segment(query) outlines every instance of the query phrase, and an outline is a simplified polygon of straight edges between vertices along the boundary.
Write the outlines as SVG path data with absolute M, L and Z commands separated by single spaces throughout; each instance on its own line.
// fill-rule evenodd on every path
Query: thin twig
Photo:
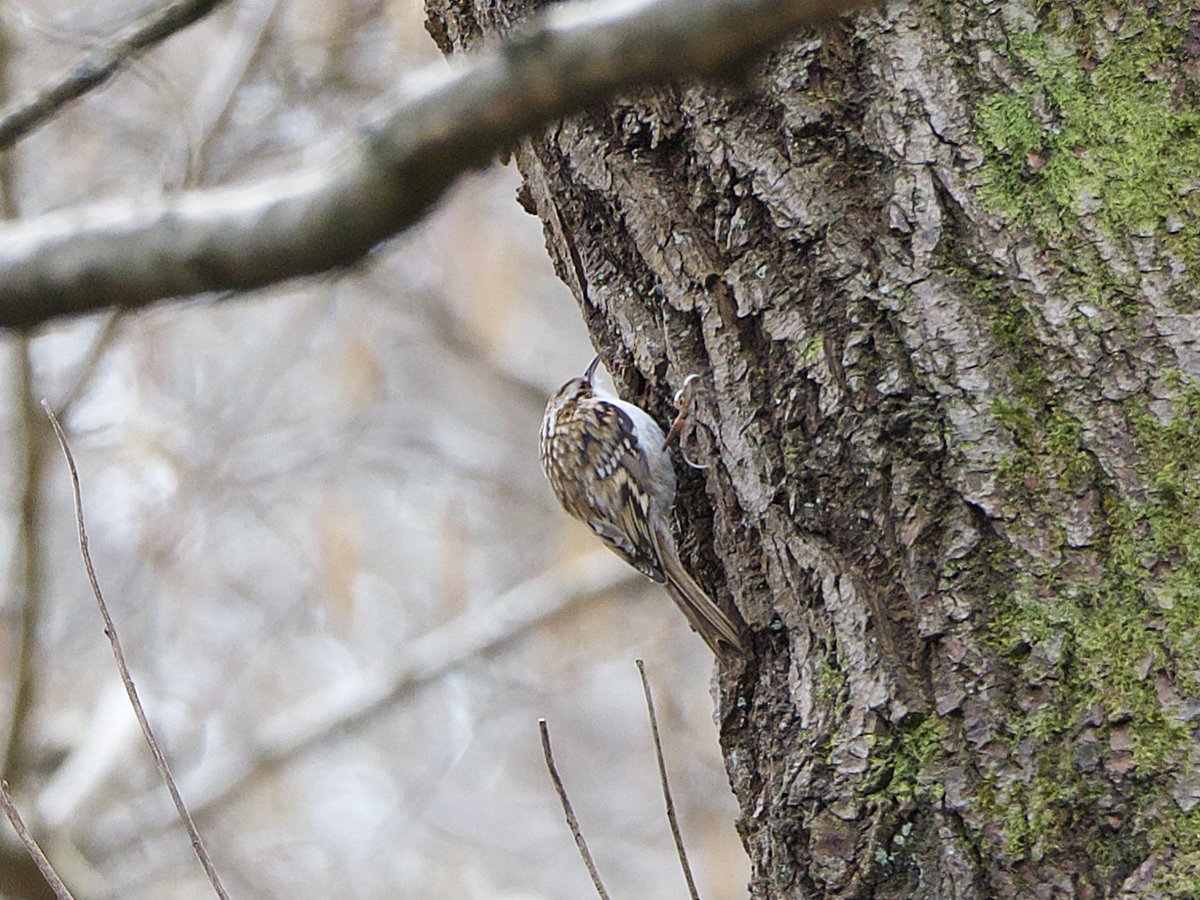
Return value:
M 83 512 L 81 492 L 77 469 L 63 429 L 47 401 L 43 399 L 42 406 L 48 416 L 68 466 L 71 480 L 80 549 L 88 579 L 104 622 L 105 633 L 109 640 L 124 685 L 143 733 L 178 813 L 188 832 L 193 849 L 218 897 L 227 900 L 228 895 L 210 858 L 195 824 L 177 788 L 165 756 L 151 728 L 127 665 L 117 632 L 101 590 L 90 556 Z
M 660 776 L 661 787 L 666 807 L 667 816 L 683 872 L 692 900 L 701 900 L 697 890 L 688 861 L 670 789 L 652 696 L 643 660 L 639 658 L 635 660 L 641 678 L 650 721 L 652 734 Z
M 73 897 L 53 868 L 22 819 L 11 797 L 7 781 L 0 780 L 0 804 L 12 825 L 18 837 L 58 900 L 73 900 Z
M 108 46 L 88 54 L 69 71 L 63 74 L 52 84 L 44 88 L 34 98 L 0 112 L 0 150 L 8 149 L 21 137 L 50 120 L 64 105 L 106 82 L 131 60 L 173 34 L 201 19 L 227 0 L 177 0 L 164 5 L 130 26 Z
M 570 802 L 564 785 L 558 773 L 553 757 L 547 724 L 545 718 L 540 718 L 538 722 L 545 761 L 555 789 L 560 799 L 568 825 L 599 897 L 603 900 L 610 900 L 604 887 Z

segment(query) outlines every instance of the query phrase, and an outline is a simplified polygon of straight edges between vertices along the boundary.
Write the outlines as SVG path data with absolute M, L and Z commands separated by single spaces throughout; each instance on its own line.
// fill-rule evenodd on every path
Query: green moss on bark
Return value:
M 1022 447 L 1008 471 L 1016 507 L 1024 508 L 1029 524 L 1012 523 L 1009 536 L 1019 546 L 1022 528 L 1054 531 L 1056 511 L 1045 490 L 1053 484 L 1067 497 L 1089 482 L 1098 496 L 1103 529 L 1092 548 L 1062 555 L 1062 562 L 1041 569 L 1025 560 L 1009 568 L 1019 551 L 998 554 L 991 571 L 1006 588 L 992 595 L 991 635 L 996 649 L 1011 663 L 1029 693 L 1023 710 L 1006 725 L 1014 754 L 1030 739 L 1036 766 L 1031 779 L 997 787 L 979 799 L 986 813 L 1004 817 L 1008 852 L 1034 861 L 1052 849 L 1065 829 L 1092 828 L 1115 870 L 1138 859 L 1148 845 L 1152 851 L 1180 849 L 1180 834 L 1160 812 L 1176 805 L 1170 793 L 1175 777 L 1188 769 L 1187 753 L 1194 736 L 1182 709 L 1200 690 L 1200 388 L 1184 389 L 1163 421 L 1137 403 L 1129 411 L 1143 463 L 1139 474 L 1150 489 L 1139 499 L 1122 498 L 1079 444 L 1079 431 L 1066 414 L 1035 394 L 1010 403 Z M 1098 805 L 1110 777 L 1136 787 L 1136 815 L 1114 797 Z M 1096 812 L 1111 808 L 1112 822 L 1098 822 Z M 1027 572 L 1014 583 L 1006 568 Z M 1200 852 L 1200 839 L 1185 850 Z
M 1129 235 L 1155 236 L 1157 247 L 1186 266 L 1188 283 L 1196 284 L 1200 211 L 1200 116 L 1196 83 L 1185 72 L 1188 5 L 1090 2 L 1049 5 L 1037 28 L 1010 34 L 1002 52 L 1017 75 L 1018 87 L 986 95 L 975 109 L 975 126 L 985 157 L 981 194 L 987 203 L 1060 254 L 1081 298 L 1119 304 L 1130 297 L 1133 275 L 1118 276 L 1099 258 L 1090 229 L 1098 229 L 1106 238 L 1120 240 Z
M 945 757 L 945 745 L 948 735 L 946 723 L 936 715 L 918 716 L 913 715 L 893 734 L 887 744 L 878 741 L 872 748 L 868 784 L 883 784 L 882 788 L 872 794 L 874 798 L 902 807 L 915 802 L 935 802 L 942 798 L 944 791 L 936 773 L 940 763 Z
M 1171 890 L 1195 875 L 1200 859 L 1200 814 L 1181 807 L 1172 790 L 1191 771 L 1192 712 L 1200 696 L 1200 387 L 1166 379 L 1178 399 L 1153 410 L 1136 398 L 1123 405 L 1138 450 L 1141 493 L 1113 483 L 1088 450 L 1072 401 L 1048 376 L 1031 314 L 989 265 L 960 248 L 946 247 L 944 272 L 961 281 L 990 315 L 997 349 L 1010 359 L 1011 391 L 994 401 L 992 412 L 1011 433 L 1017 451 L 998 468 L 1010 515 L 1002 536 L 985 547 L 992 647 L 1013 669 L 1014 713 L 1000 729 L 1022 772 L 986 779 L 975 803 L 988 819 L 1004 821 L 1003 847 L 1015 857 L 1032 861 L 1076 842 L 1071 833 L 1088 832 L 1099 877 L 1112 878 L 1157 853 L 1167 860 L 1156 881 Z M 982 198 L 1046 248 L 1061 289 L 1073 299 L 1132 313 L 1141 275 L 1100 255 L 1105 242 L 1126 253 L 1131 235 L 1152 236 L 1155 251 L 1182 265 L 1176 298 L 1194 304 L 1200 228 L 1200 106 L 1194 77 L 1184 73 L 1189 16 L 1185 4 L 1089 3 L 1045 5 L 1037 29 L 1011 30 L 1002 52 L 1018 86 L 986 96 L 975 109 L 975 124 L 984 156 Z M 1086 505 L 1090 535 L 1067 535 L 1069 509 Z
M 988 821 L 1003 821 L 1002 846 L 1015 859 L 1036 862 L 1088 833 L 1095 878 L 1108 882 L 1157 852 L 1172 860 L 1160 876 L 1173 884 L 1200 856 L 1200 827 L 1183 827 L 1194 819 L 1175 800 L 1177 780 L 1190 774 L 1194 708 L 1200 701 L 1200 388 L 1179 376 L 1163 379 L 1177 399 L 1152 411 L 1141 399 L 1124 405 L 1140 461 L 1136 474 L 1145 491 L 1131 491 L 1114 483 L 1087 449 L 1083 428 L 1062 391 L 1048 377 L 1031 315 L 986 261 L 948 243 L 941 250 L 940 269 L 970 291 L 989 316 L 996 348 L 1008 358 L 1011 390 L 994 402 L 993 413 L 1011 432 L 1016 451 L 997 468 L 1009 516 L 1002 535 L 984 545 L 981 582 L 987 585 L 991 648 L 1012 667 L 1013 714 L 998 730 L 1009 760 L 1020 760 L 1019 773 L 987 773 L 974 804 Z M 1091 534 L 1069 540 L 1067 522 L 1076 503 L 1086 505 Z

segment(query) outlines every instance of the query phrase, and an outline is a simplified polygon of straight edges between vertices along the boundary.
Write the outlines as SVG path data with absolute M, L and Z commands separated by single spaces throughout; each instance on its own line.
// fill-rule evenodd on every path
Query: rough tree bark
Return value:
M 526 205 L 541 217 L 561 277 L 574 286 L 572 251 L 586 274 L 585 320 L 625 392 L 667 419 L 670 394 L 689 372 L 703 372 L 708 389 L 696 412 L 710 469 L 684 474 L 680 520 L 694 566 L 705 582 L 735 603 L 754 630 L 754 657 L 720 675 L 719 726 L 757 897 L 955 897 L 1193 895 L 1200 872 L 1200 782 L 1195 735 L 1200 709 L 1200 532 L 1197 241 L 1200 206 L 1200 13 L 1178 2 L 922 2 L 896 2 L 791 42 L 737 81 L 641 94 L 568 121 L 517 149 Z M 446 52 L 459 52 L 527 17 L 532 0 L 427 0 L 430 30 Z

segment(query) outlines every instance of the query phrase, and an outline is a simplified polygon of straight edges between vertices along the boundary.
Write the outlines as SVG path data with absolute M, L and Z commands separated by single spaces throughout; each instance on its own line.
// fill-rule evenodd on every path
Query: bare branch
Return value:
M 0 229 L 0 326 L 23 326 L 112 305 L 141 306 L 159 299 L 229 289 L 249 289 L 354 263 L 379 243 L 415 223 L 459 174 L 480 166 L 530 132 L 565 115 L 584 110 L 621 91 L 689 76 L 715 76 L 746 63 L 802 25 L 824 21 L 856 3 L 851 0 L 615 0 L 609 3 L 575 3 L 553 6 L 499 45 L 407 78 L 395 101 L 363 129 L 361 139 L 319 167 L 240 186 L 184 192 L 152 202 L 121 201 L 53 213 Z
M 106 82 L 137 56 L 205 16 L 227 0 L 175 0 L 148 14 L 126 29 L 106 47 L 91 52 L 68 72 L 61 75 L 32 98 L 21 102 L 0 113 L 0 151 L 8 149 L 24 135 L 49 121 L 63 106 Z
M 105 633 L 109 640 L 122 680 L 140 726 L 179 815 L 188 832 L 193 849 L 218 897 L 228 900 L 228 896 L 192 818 L 177 788 L 165 756 L 151 728 L 127 665 L 119 637 L 105 601 L 91 560 L 83 513 L 81 492 L 77 469 L 63 429 L 47 402 L 43 400 L 42 405 L 49 419 L 67 463 L 71 480 L 80 549 L 88 579 L 104 622 Z
M 635 660 L 641 679 L 651 726 L 652 736 L 655 749 L 662 791 L 665 801 L 667 817 L 683 872 L 692 900 L 700 900 L 687 857 L 670 789 L 652 696 L 643 660 L 639 658 Z
M 0 804 L 10 821 L 18 837 L 58 900 L 73 900 L 73 897 L 53 868 L 22 819 L 11 797 L 7 781 L 0 779 Z
M 575 815 L 564 785 L 560 777 L 554 762 L 546 720 L 542 718 L 538 720 L 544 757 L 550 776 L 563 808 L 566 820 L 599 897 L 603 900 L 610 900 L 604 887 Z

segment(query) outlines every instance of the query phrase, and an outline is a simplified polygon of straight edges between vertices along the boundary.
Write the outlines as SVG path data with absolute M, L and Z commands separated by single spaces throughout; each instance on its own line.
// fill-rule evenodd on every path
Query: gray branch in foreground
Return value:
M 574 3 L 553 7 L 499 44 L 451 61 L 450 68 L 425 69 L 404 82 L 394 103 L 361 130 L 361 139 L 321 166 L 240 186 L 180 193 L 150 202 L 121 201 L 64 210 L 0 228 L 0 326 L 21 327 L 114 305 L 139 306 L 161 299 L 216 291 L 252 289 L 290 278 L 345 266 L 363 257 L 376 245 L 414 223 L 459 174 L 482 165 L 534 129 L 629 89 L 682 77 L 725 73 L 774 45 L 800 26 L 824 21 L 856 3 L 843 0 L 614 0 L 607 3 Z
M 27 133 L 46 123 L 65 105 L 106 82 L 137 56 L 182 29 L 200 20 L 228 0 L 175 0 L 148 14 L 126 29 L 110 45 L 90 53 L 70 70 L 29 99 L 24 100 L 0 112 L 0 150 L 6 150 Z

